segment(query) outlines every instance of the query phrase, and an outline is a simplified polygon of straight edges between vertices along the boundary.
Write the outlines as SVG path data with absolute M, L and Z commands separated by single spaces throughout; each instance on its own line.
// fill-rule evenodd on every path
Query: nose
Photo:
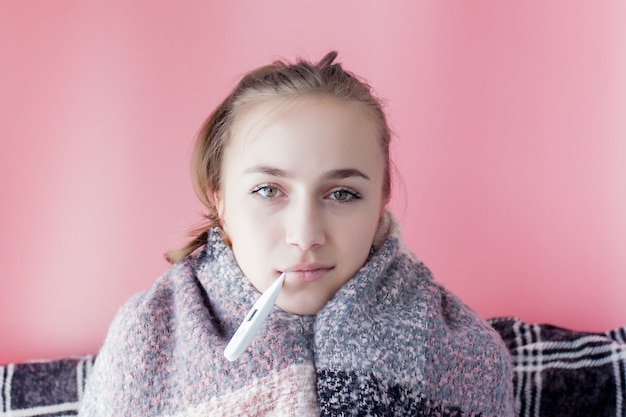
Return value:
M 309 250 L 318 246 L 324 245 L 326 241 L 323 210 L 320 203 L 313 200 L 299 202 L 290 204 L 289 214 L 286 220 L 286 241 L 288 245 L 299 248 L 302 250 Z

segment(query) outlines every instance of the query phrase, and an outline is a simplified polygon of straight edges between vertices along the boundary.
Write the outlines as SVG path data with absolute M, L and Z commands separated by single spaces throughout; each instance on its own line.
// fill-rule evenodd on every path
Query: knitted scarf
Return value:
M 508 352 L 493 329 L 453 295 L 433 281 L 430 271 L 402 246 L 396 221 L 388 214 L 389 226 L 364 267 L 348 281 L 316 316 L 301 316 L 287 313 L 275 307 L 244 354 L 232 364 L 223 357 L 224 348 L 258 296 L 258 292 L 242 274 L 229 247 L 225 245 L 218 232 L 213 229 L 203 249 L 175 265 L 156 281 L 151 290 L 133 297 L 118 312 L 96 361 L 84 394 L 80 416 L 250 416 L 263 415 L 286 416 L 513 416 L 512 374 Z

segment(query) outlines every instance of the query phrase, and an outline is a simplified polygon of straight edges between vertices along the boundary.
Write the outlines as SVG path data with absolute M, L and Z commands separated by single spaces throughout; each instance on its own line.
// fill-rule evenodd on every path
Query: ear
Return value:
M 380 217 L 381 218 L 386 215 L 384 214 L 386 213 L 388 204 L 390 199 L 389 198 L 385 199 L 381 199 L 380 210 L 379 209 Z
M 209 197 L 212 201 L 214 205 L 218 219 L 220 227 L 220 233 L 225 243 L 228 247 L 232 247 L 232 242 L 228 233 L 227 226 L 224 216 L 224 211 L 225 209 L 224 204 L 224 200 L 220 192 L 213 192 Z
M 215 191 L 209 197 L 212 201 L 215 207 L 220 224 L 223 230 L 225 228 L 224 213 L 224 200 L 220 191 Z
M 223 201 L 221 197 L 221 193 L 218 191 L 214 191 L 209 193 L 209 198 L 213 203 L 214 204 L 219 216 L 221 217 L 223 213 Z

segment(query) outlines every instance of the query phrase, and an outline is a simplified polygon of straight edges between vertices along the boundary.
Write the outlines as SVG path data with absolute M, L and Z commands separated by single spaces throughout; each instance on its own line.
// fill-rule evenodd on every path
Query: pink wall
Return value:
M 405 227 L 406 242 L 433 270 L 438 278 L 485 316 L 513 316 L 585 330 L 604 330 L 626 324 L 626 51 L 626 5 L 623 1 L 583 2 L 566 1 L 394 2 L 335 1 L 295 2 L 286 0 L 229 2 L 86 2 L 78 1 L 0 1 L 0 265 L 0 362 L 96 352 L 115 311 L 130 294 L 148 287 L 167 266 L 160 254 L 182 242 L 181 234 L 197 220 L 198 207 L 188 181 L 188 159 L 194 133 L 211 108 L 222 98 L 242 72 L 276 57 L 302 55 L 316 59 L 331 49 L 339 49 L 342 63 L 368 78 L 389 103 L 390 120 L 397 134 L 394 153 L 404 184 L 397 187 L 394 205 Z

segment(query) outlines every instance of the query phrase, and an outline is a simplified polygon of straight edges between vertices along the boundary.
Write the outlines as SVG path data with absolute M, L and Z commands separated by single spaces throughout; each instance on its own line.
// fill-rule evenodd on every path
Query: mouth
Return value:
M 334 267 L 322 264 L 303 264 L 305 263 L 292 266 L 284 270 L 286 274 L 285 280 L 298 283 L 307 283 L 317 281 L 323 278 L 327 273 L 331 271 Z

